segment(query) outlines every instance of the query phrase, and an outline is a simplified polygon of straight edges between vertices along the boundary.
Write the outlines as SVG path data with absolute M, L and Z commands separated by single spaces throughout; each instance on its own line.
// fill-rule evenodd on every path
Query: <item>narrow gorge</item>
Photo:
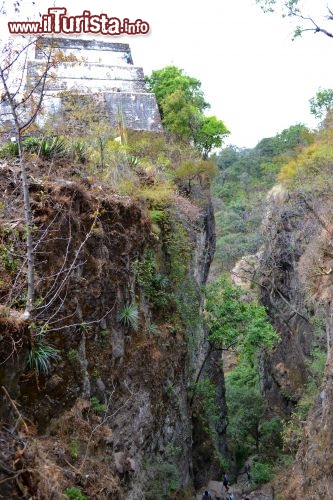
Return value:
M 124 499 L 129 500 L 188 500 L 201 497 L 206 488 L 215 499 L 225 497 L 229 488 L 235 500 L 326 500 L 333 498 L 332 441 L 332 299 L 333 282 L 332 197 L 333 134 L 331 113 L 314 132 L 299 123 L 259 142 L 255 148 L 220 147 L 230 132 L 221 120 L 205 114 L 208 107 L 199 81 L 173 65 L 144 77 L 142 69 L 134 66 L 129 45 L 59 38 L 50 49 L 51 38 L 41 38 L 28 65 L 27 97 L 11 91 L 12 79 L 2 69 L 0 185 L 0 498 L 46 500 Z M 17 51 L 7 53 L 15 64 Z

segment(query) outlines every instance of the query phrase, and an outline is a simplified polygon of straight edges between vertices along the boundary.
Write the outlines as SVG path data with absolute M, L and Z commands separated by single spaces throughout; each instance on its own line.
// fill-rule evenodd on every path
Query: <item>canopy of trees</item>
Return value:
M 216 212 L 217 232 L 217 249 L 216 256 L 219 263 L 225 269 L 231 269 L 236 261 L 244 255 L 256 253 L 261 242 L 260 226 L 267 192 L 275 183 L 277 174 L 283 164 L 293 158 L 301 147 L 311 144 L 314 135 L 302 124 L 297 124 L 292 126 L 273 137 L 262 139 L 254 149 L 241 149 L 231 145 L 224 149 L 215 157 L 219 172 L 214 181 L 214 192 L 217 208 Z

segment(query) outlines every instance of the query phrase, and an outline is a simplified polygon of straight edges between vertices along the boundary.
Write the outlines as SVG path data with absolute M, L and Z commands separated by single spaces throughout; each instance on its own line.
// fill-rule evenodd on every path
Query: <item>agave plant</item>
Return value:
M 73 159 L 78 161 L 82 164 L 84 164 L 88 161 L 89 155 L 89 151 L 87 143 L 82 139 L 74 139 L 72 143 L 70 148 Z
M 160 273 L 156 273 L 155 280 L 154 279 L 156 288 L 160 290 L 164 290 L 167 289 L 170 283 L 170 282 L 169 278 L 165 275 Z
M 119 314 L 118 318 L 119 320 L 124 326 L 129 327 L 136 331 L 138 330 L 139 322 L 139 313 L 137 305 L 134 302 L 125 304 Z
M 38 154 L 41 158 L 46 159 L 59 158 L 64 156 L 68 153 L 65 138 L 57 136 L 51 137 L 46 136 L 41 139 L 39 143 L 39 150 Z
M 149 323 L 151 324 L 148 324 L 147 329 L 146 331 L 149 336 L 157 336 L 160 332 L 160 331 L 157 325 L 153 323 Z
M 133 168 L 139 165 L 140 161 L 141 160 L 137 157 L 133 155 L 132 155 L 127 158 L 128 164 L 129 167 L 133 167 Z
M 46 375 L 50 372 L 51 366 L 51 362 L 56 360 L 60 358 L 59 352 L 60 351 L 53 346 L 47 343 L 43 337 L 39 337 L 36 341 L 30 350 L 28 356 L 26 364 L 27 368 L 33 370 L 38 375 Z

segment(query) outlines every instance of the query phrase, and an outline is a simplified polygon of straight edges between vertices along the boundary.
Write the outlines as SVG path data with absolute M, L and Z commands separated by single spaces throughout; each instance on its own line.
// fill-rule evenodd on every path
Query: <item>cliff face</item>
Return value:
M 192 489 L 192 431 L 188 389 L 204 355 L 204 332 L 198 320 L 201 308 L 200 288 L 206 280 L 215 245 L 214 220 L 208 194 L 201 207 L 177 194 L 161 212 L 159 222 L 152 222 L 146 203 L 108 193 L 98 188 L 65 180 L 32 183 L 31 188 L 36 240 L 36 284 L 38 301 L 33 320 L 29 323 L 22 322 L 17 312 L 24 298 L 23 279 L 19 275 L 11 288 L 12 270 L 2 251 L 1 297 L 10 307 L 2 308 L 0 321 L 1 335 L 1 439 L 7 444 L 2 449 L 1 495 L 18 499 L 22 494 L 39 498 L 57 498 L 68 487 L 77 487 L 90 498 L 161 498 L 181 490 L 181 499 Z M 20 204 L 17 200 L 18 177 L 16 167 L 3 164 L 1 168 L 1 184 L 6 194 L 5 209 L 1 221 L 2 250 L 15 240 L 15 252 L 23 248 L 24 228 Z M 56 349 L 48 370 L 35 370 L 37 353 L 50 346 Z M 26 364 L 28 353 L 36 360 Z
M 277 187 L 270 195 L 268 210 L 264 223 L 266 242 L 262 252 L 260 269 L 263 300 L 269 310 L 272 319 L 281 336 L 281 342 L 271 356 L 265 355 L 262 360 L 262 379 L 263 389 L 270 404 L 271 409 L 279 413 L 290 410 L 299 398 L 301 386 L 305 382 L 307 369 L 306 362 L 313 347 L 325 345 L 325 334 L 327 345 L 327 359 L 324 377 L 316 398 L 301 431 L 301 442 L 293 469 L 287 473 L 287 485 L 279 483 L 276 488 L 282 498 L 305 499 L 327 499 L 333 497 L 332 442 L 333 431 L 332 420 L 332 375 L 333 363 L 331 347 L 332 343 L 332 293 L 333 289 L 332 272 L 333 264 L 331 214 L 331 202 L 327 199 L 310 198 L 300 192 L 291 194 Z M 314 331 L 312 318 L 324 317 L 326 325 L 321 329 Z
M 267 213 L 263 222 L 264 244 L 260 253 L 258 269 L 261 288 L 261 298 L 268 311 L 273 324 L 282 339 L 272 354 L 263 354 L 261 360 L 261 373 L 262 389 L 268 402 L 269 409 L 274 413 L 282 413 L 291 411 L 301 395 L 301 391 L 307 377 L 307 370 L 306 363 L 310 353 L 313 340 L 313 326 L 310 320 L 313 315 L 313 310 L 306 301 L 305 292 L 299 271 L 299 263 L 308 243 L 318 229 L 315 220 L 302 201 L 289 194 L 280 187 L 276 187 L 271 192 L 268 198 Z
M 333 429 L 332 419 L 333 403 L 333 363 L 331 349 L 330 349 L 323 381 L 321 391 L 314 403 L 304 427 L 304 434 L 285 492 L 285 498 L 291 498 L 296 500 L 301 498 L 308 499 L 318 498 L 324 500 L 333 497 L 333 462 L 332 451 Z M 330 342 L 332 341 L 332 311 L 330 306 L 327 311 L 327 332 Z
M 333 459 L 332 450 L 333 428 L 332 416 L 333 406 L 333 362 L 332 351 L 333 329 L 333 312 L 332 308 L 333 286 L 332 272 L 333 264 L 331 215 L 332 211 L 329 199 L 314 209 L 310 207 L 317 220 L 318 229 L 317 233 L 305 251 L 300 262 L 300 271 L 302 275 L 303 286 L 307 289 L 317 306 L 322 309 L 325 320 L 325 327 L 327 351 L 327 360 L 322 384 L 304 426 L 303 438 L 298 451 L 286 494 L 295 499 L 302 498 L 308 499 L 313 498 L 325 499 L 333 497 Z

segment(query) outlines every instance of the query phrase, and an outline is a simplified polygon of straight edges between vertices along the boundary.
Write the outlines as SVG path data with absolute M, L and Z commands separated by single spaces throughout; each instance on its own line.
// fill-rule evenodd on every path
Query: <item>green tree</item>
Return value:
M 192 102 L 188 101 L 186 94 L 179 90 L 176 91 L 166 96 L 161 104 L 163 120 L 163 124 L 165 128 L 176 136 L 178 140 L 182 140 L 188 142 L 195 136 L 197 131 L 200 126 L 202 116 L 200 112 Z
M 207 287 L 204 313 L 209 331 L 208 338 L 209 347 L 195 381 L 194 390 L 191 401 L 192 404 L 200 378 L 204 370 L 206 362 L 214 351 L 236 351 L 242 360 L 254 360 L 256 351 L 257 353 L 261 347 L 271 348 L 278 340 L 278 336 L 269 321 L 264 307 L 259 305 L 253 301 L 249 301 L 244 292 L 240 287 L 234 286 L 226 276 L 222 275 L 221 277 L 213 282 Z
M 219 120 L 214 116 L 208 117 L 204 116 L 205 109 L 210 108 L 209 104 L 205 101 L 203 93 L 201 89 L 201 82 L 195 78 L 186 75 L 183 70 L 173 66 L 168 66 L 160 70 L 156 70 L 152 72 L 151 76 L 146 79 L 149 90 L 155 94 L 159 108 L 163 124 L 165 129 L 175 135 L 178 140 L 191 143 L 199 150 L 205 160 L 213 148 L 221 146 L 223 137 L 230 133 L 229 132 L 223 122 Z
M 257 145 L 255 149 L 263 157 L 274 158 L 287 152 L 289 153 L 296 148 L 300 146 L 304 146 L 312 142 L 312 135 L 308 128 L 303 124 L 300 123 L 293 125 L 274 136 L 275 137 L 262 139 Z
M 315 96 L 310 99 L 310 111 L 315 117 L 320 119 L 324 118 L 327 113 L 333 109 L 333 89 L 320 89 Z
M 301 148 L 313 142 L 315 134 L 311 132 L 302 124 L 295 124 L 272 137 L 264 138 L 253 149 L 241 149 L 234 146 L 223 148 L 214 158 L 218 168 L 218 174 L 214 179 L 213 189 L 215 198 L 218 199 L 216 209 L 217 246 L 216 259 L 224 269 L 231 269 L 236 261 L 244 255 L 256 253 L 261 243 L 261 221 L 267 193 L 276 182 L 276 176 L 284 163 L 295 157 Z
M 178 68 L 175 66 L 168 66 L 160 70 L 154 70 L 149 78 L 148 76 L 146 80 L 149 90 L 155 94 L 161 115 L 164 119 L 163 104 L 165 98 L 176 92 L 180 92 L 183 94 L 185 101 L 195 107 L 200 112 L 202 112 L 211 106 L 205 101 L 203 93 L 201 89 L 201 82 L 195 78 L 186 75 L 183 70 Z
M 222 143 L 223 137 L 227 136 L 230 132 L 229 131 L 221 120 L 218 120 L 216 116 L 212 116 L 208 117 L 203 117 L 199 126 L 194 135 L 194 142 L 195 146 L 199 149 L 202 155 L 203 159 L 206 159 L 213 148 L 221 147 Z
M 33 230 L 33 217 L 30 200 L 28 167 L 23 148 L 23 135 L 32 129 L 37 119 L 42 113 L 44 99 L 53 80 L 53 71 L 61 64 L 65 62 L 75 63 L 77 59 L 70 54 L 66 56 L 57 49 L 56 43 L 53 39 L 49 44 L 43 44 L 43 36 L 18 39 L 12 36 L 4 43 L 0 40 L 2 59 L 0 63 L 0 83 L 1 87 L 0 104 L 0 132 L 14 136 L 17 144 L 20 171 L 21 175 L 21 186 L 24 209 L 26 241 L 27 283 L 27 295 L 25 309 L 25 317 L 29 317 L 32 310 L 35 293 L 35 276 Z M 26 68 L 26 63 L 29 51 L 37 48 L 40 50 L 44 56 L 36 75 L 28 80 L 24 87 Z M 4 2 L 0 8 L 0 14 L 4 12 Z M 19 9 L 18 2 L 15 9 Z
M 253 453 L 259 454 L 258 458 L 265 463 L 275 457 L 281 449 L 282 445 L 282 423 L 280 418 L 276 416 L 268 420 L 266 412 L 267 408 L 265 401 L 260 389 L 258 362 L 254 360 L 242 359 L 238 364 L 226 377 L 226 395 L 228 410 L 228 423 L 227 432 L 228 446 L 235 459 L 238 466 L 242 466 L 246 459 Z M 255 483 L 256 481 L 253 469 L 252 474 Z
M 216 164 L 211 160 L 209 159 L 203 160 L 198 160 L 188 161 L 182 162 L 179 167 L 175 171 L 175 178 L 179 181 L 187 181 L 187 190 L 190 194 L 191 190 L 192 181 L 196 180 L 201 183 L 202 178 L 205 177 L 211 179 L 216 175 L 217 171 Z
M 260 426 L 262 422 L 265 409 L 264 399 L 260 393 L 258 372 L 257 368 L 246 363 L 240 363 L 231 373 L 226 379 L 226 384 L 229 422 L 228 425 L 228 435 L 230 445 L 236 456 L 244 454 L 248 455 L 252 451 L 259 449 L 260 437 Z

